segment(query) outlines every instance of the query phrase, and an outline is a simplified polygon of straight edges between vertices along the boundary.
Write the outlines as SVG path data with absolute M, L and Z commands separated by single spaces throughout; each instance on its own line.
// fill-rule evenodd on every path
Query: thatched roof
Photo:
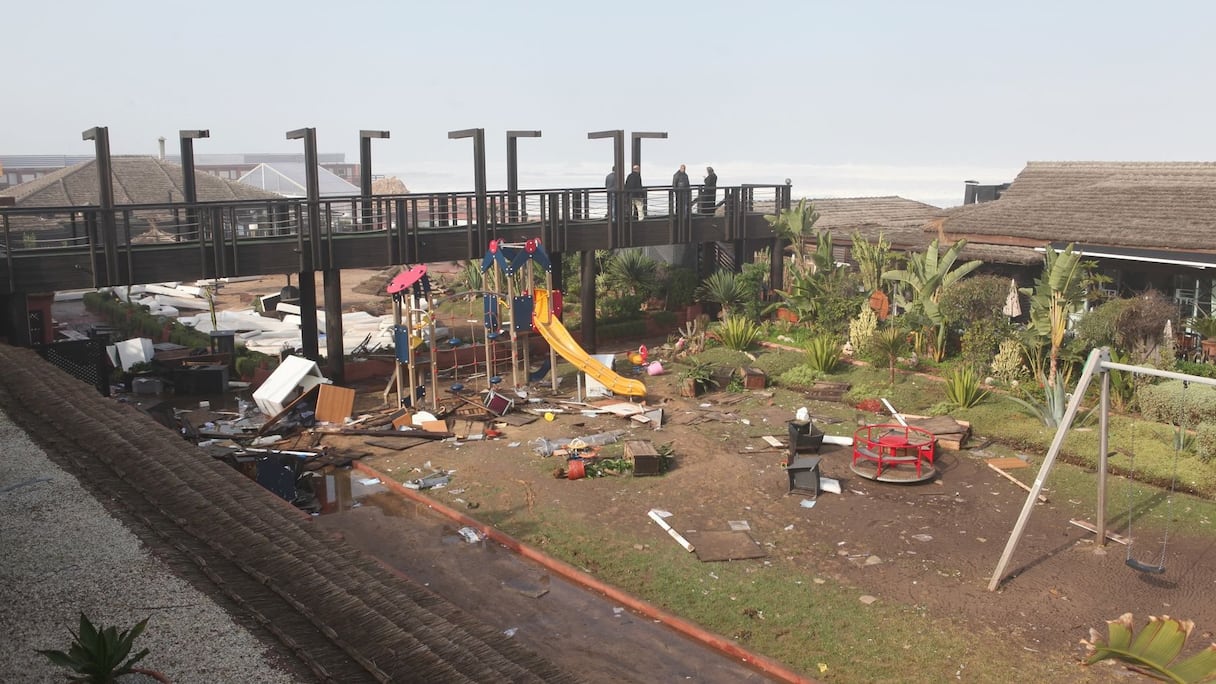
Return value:
M 129 514 L 130 524 L 165 552 L 174 569 L 205 591 L 235 606 L 245 623 L 261 625 L 283 648 L 324 681 L 465 682 L 574 682 L 576 678 L 413 581 L 392 571 L 337 539 L 239 473 L 128 405 L 100 397 L 90 386 L 40 360 L 33 351 L 0 345 L 0 362 L 8 371 L 0 379 L 0 409 L 42 444 L 47 453 L 107 503 Z
M 185 201 L 181 186 L 183 175 L 181 165 L 146 156 L 113 156 L 111 162 L 112 180 L 115 205 L 146 204 L 159 204 Z M 29 182 L 0 191 L 0 196 L 14 196 L 17 208 L 80 206 L 95 206 L 100 204 L 96 160 L 91 160 L 58 170 Z M 196 188 L 199 201 L 272 199 L 280 196 L 248 185 L 226 180 L 210 174 L 196 171 Z
M 851 245 L 854 231 L 868 241 L 876 241 L 881 233 L 897 252 L 912 251 L 923 251 L 934 238 L 938 237 L 936 222 L 942 215 L 943 210 L 932 205 L 895 196 L 876 197 L 808 199 L 820 216 L 816 224 L 817 229 L 830 231 L 837 246 L 847 250 Z M 992 244 L 985 240 L 972 240 L 964 249 L 960 256 L 965 260 L 978 259 L 988 263 L 1026 265 L 1042 262 L 1042 255 L 1027 247 Z
M 941 230 L 952 239 L 963 237 L 976 241 L 1022 247 L 1038 247 L 1050 243 L 1069 243 L 1138 249 L 1145 248 L 1216 254 L 1216 162 L 1030 162 L 999 200 L 957 208 L 946 212 L 940 220 Z
M 372 193 L 375 195 L 397 195 L 410 193 L 407 187 L 397 176 L 390 176 L 390 177 L 374 179 L 372 183 Z

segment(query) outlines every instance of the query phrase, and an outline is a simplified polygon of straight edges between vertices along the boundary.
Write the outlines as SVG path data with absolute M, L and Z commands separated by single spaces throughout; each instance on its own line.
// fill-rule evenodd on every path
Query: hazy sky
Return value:
M 125 0 L 116 2 L 13 2 L 3 12 L 5 68 L 0 84 L 0 154 L 91 154 L 79 132 L 95 125 L 108 125 L 114 154 L 156 154 L 158 136 L 166 136 L 173 151 L 178 129 L 209 128 L 213 138 L 197 142 L 196 153 L 300 151 L 302 144 L 283 138 L 289 128 L 317 127 L 320 152 L 344 152 L 357 162 L 359 128 L 390 129 L 393 138 L 373 143 L 374 173 L 399 175 L 413 191 L 472 189 L 472 142 L 446 139 L 449 130 L 484 127 L 490 187 L 505 187 L 505 130 L 542 129 L 543 139 L 519 141 L 521 186 L 529 188 L 601 184 L 612 158 L 610 141 L 586 139 L 588 130 L 667 131 L 670 139 L 643 142 L 643 178 L 648 184 L 667 184 L 677 164 L 687 163 L 694 182 L 713 164 L 722 185 L 793 181 L 796 196 L 903 196 L 946 207 L 961 202 L 963 179 L 994 183 L 1011 180 L 1028 160 L 1212 160 L 1216 3 L 1120 1 L 916 2 L 676 2 L 617 0 L 606 2 L 453 2 L 265 1 L 185 3 Z

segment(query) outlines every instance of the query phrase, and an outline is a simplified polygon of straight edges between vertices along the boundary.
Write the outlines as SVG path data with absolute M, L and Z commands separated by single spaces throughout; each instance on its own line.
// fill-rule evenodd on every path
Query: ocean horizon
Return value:
M 1021 168 L 999 168 L 975 166 L 889 165 L 861 164 L 814 164 L 725 161 L 686 163 L 691 183 L 698 184 L 703 181 L 706 166 L 713 166 L 720 186 L 748 184 L 782 184 L 789 180 L 794 198 L 832 198 L 897 196 L 942 208 L 961 205 L 964 193 L 964 180 L 974 180 L 982 184 L 998 184 L 1012 181 Z M 396 176 L 413 192 L 459 191 L 473 189 L 473 164 L 434 163 L 426 164 L 404 164 L 387 161 L 377 164 L 376 176 Z M 532 190 L 573 187 L 602 187 L 610 166 L 601 162 L 581 161 L 569 163 L 545 162 L 519 165 L 519 188 Z M 661 160 L 651 163 L 643 162 L 643 183 L 650 186 L 667 186 L 678 165 Z M 506 189 L 505 168 L 493 168 L 487 161 L 487 185 L 490 190 Z

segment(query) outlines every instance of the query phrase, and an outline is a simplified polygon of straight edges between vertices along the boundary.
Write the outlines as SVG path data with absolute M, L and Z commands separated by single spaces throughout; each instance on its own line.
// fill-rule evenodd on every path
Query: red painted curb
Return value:
M 446 517 L 462 525 L 474 528 L 490 539 L 578 585 L 601 594 L 648 618 L 664 623 L 679 632 L 730 657 L 738 659 L 753 668 L 780 681 L 796 684 L 815 684 L 815 680 L 810 679 L 767 657 L 750 652 L 733 641 L 708 631 L 696 624 L 661 609 L 620 589 L 599 580 L 564 562 L 526 545 L 494 527 L 486 525 L 399 483 L 360 461 L 356 461 L 352 464 L 356 469 L 377 478 L 389 489 L 411 500 L 425 505 Z

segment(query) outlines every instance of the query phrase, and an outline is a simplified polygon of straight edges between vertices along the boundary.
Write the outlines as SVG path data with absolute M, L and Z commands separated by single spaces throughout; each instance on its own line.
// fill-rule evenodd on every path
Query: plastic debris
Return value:
M 799 505 L 803 508 L 809 508 L 807 509 L 813 508 L 816 504 L 816 500 L 806 499 L 802 499 Z
M 821 477 L 819 485 L 822 491 L 836 494 L 840 494 L 843 492 L 839 481 L 833 478 Z
M 483 535 L 475 529 L 467 526 L 459 529 L 458 532 L 468 543 L 476 543 L 483 540 Z

